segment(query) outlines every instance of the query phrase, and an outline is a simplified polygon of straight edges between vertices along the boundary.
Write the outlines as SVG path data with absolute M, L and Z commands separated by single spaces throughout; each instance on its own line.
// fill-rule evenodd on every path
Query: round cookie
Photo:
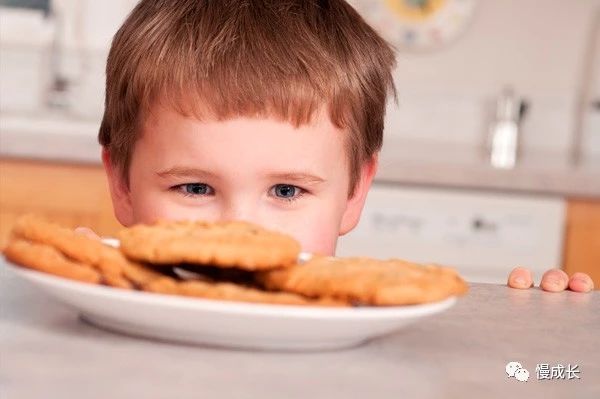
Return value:
M 101 276 L 99 272 L 88 265 L 68 258 L 59 251 L 50 245 L 39 243 L 33 243 L 23 239 L 17 238 L 12 238 L 8 243 L 4 250 L 4 254 L 8 260 L 16 264 L 38 271 L 82 282 L 95 284 L 101 282 Z
M 133 287 L 123 274 L 124 268 L 130 263 L 119 250 L 104 244 L 99 240 L 77 233 L 73 230 L 47 220 L 37 215 L 28 214 L 19 218 L 13 227 L 11 234 L 13 240 L 29 242 L 32 248 L 40 248 L 45 245 L 48 249 L 43 253 L 49 253 L 51 248 L 70 262 L 74 262 L 97 270 L 101 275 L 101 280 L 103 284 L 120 288 L 130 289 Z M 47 273 L 55 270 L 50 264 Z M 31 265 L 33 259 L 27 259 Z M 62 265 L 64 263 L 56 263 Z
M 284 234 L 264 229 L 253 224 L 242 222 L 222 222 L 182 221 L 180 222 L 160 222 L 154 225 L 137 225 L 121 231 L 119 235 L 122 252 L 128 257 L 135 260 L 157 264 L 176 264 L 183 263 L 238 268 L 246 270 L 264 270 L 291 266 L 295 263 L 300 252 L 300 244 L 293 238 Z
M 259 274 L 258 279 L 266 288 L 287 291 L 315 298 L 324 297 L 370 305 L 378 305 L 383 306 L 416 304 L 439 301 L 455 295 L 463 295 L 467 290 L 466 284 L 453 269 L 430 265 L 419 265 L 399 260 L 380 260 L 365 258 L 349 258 L 315 257 L 307 262 L 287 269 L 269 271 Z
M 343 307 L 349 304 L 345 302 L 326 298 L 320 299 L 307 298 L 297 294 L 282 292 L 271 292 L 228 282 L 210 282 L 197 280 L 177 281 L 167 278 L 163 278 L 154 280 L 143 286 L 143 290 L 150 292 L 172 295 L 227 301 L 232 301 L 265 304 L 308 306 Z

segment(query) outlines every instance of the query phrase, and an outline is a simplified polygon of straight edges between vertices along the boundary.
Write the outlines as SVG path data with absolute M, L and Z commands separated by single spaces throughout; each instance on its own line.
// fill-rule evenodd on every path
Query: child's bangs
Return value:
M 327 111 L 333 124 L 340 128 L 348 128 L 348 115 L 353 107 L 350 96 L 343 97 L 340 92 L 344 82 L 339 81 L 330 73 L 324 72 L 326 65 L 321 67 L 318 75 L 316 71 L 304 74 L 280 63 L 269 65 L 265 59 L 243 59 L 224 60 L 220 63 L 214 63 L 209 71 L 199 70 L 195 66 L 202 65 L 191 53 L 188 57 L 164 57 L 170 60 L 152 68 L 138 68 L 139 72 L 148 71 L 148 75 L 140 74 L 135 96 L 142 101 L 141 107 L 145 112 L 158 105 L 171 108 L 183 115 L 201 120 L 224 120 L 241 117 L 273 118 L 299 126 L 310 123 L 316 112 Z

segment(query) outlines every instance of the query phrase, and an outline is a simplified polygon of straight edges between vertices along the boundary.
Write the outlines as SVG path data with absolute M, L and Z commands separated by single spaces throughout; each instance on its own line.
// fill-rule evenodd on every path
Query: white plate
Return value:
M 373 338 L 393 332 L 417 320 L 446 310 L 456 302 L 455 297 L 431 304 L 391 307 L 330 308 L 256 304 L 180 297 L 123 290 L 102 286 L 82 283 L 15 266 L 6 262 L 15 273 L 81 314 L 87 321 L 110 330 L 132 335 L 195 344 L 252 349 L 285 350 L 310 350 L 331 349 L 355 346 Z

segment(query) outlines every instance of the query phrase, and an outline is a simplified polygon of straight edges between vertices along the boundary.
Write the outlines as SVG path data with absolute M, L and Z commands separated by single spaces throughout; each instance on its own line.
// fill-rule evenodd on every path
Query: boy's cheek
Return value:
M 151 194 L 141 194 L 134 197 L 132 203 L 133 215 L 135 223 L 144 223 L 148 224 L 153 223 L 159 220 L 176 220 L 197 219 L 214 220 L 215 218 L 210 216 L 210 208 L 204 207 L 195 207 L 183 206 L 171 198 L 172 193 L 153 193 Z
M 331 256 L 335 255 L 335 249 L 337 241 L 337 236 L 329 234 L 330 235 L 322 235 L 321 237 L 313 235 L 314 236 L 308 236 L 304 239 L 298 239 L 301 243 L 302 249 L 305 252 L 322 255 Z
M 299 241 L 303 251 L 323 255 L 334 255 L 337 241 L 339 226 L 334 220 L 327 220 L 323 218 L 319 218 L 314 220 L 309 220 L 298 218 L 295 222 L 294 229 L 279 229 L 289 231 L 282 231 L 291 235 Z

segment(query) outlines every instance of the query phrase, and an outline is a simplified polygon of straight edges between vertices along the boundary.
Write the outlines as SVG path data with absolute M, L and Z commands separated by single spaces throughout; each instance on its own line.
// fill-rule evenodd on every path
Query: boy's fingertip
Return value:
M 530 288 L 533 285 L 531 281 L 528 283 L 527 279 L 524 278 L 519 276 L 520 277 L 517 277 L 509 278 L 507 284 L 509 287 L 519 289 L 526 289 Z
M 594 287 L 593 282 L 591 279 L 583 278 L 575 277 L 577 278 L 572 278 L 569 283 L 569 289 L 573 291 L 578 292 L 586 293 L 592 291 Z
M 540 288 L 546 291 L 551 292 L 558 292 L 563 291 L 569 287 L 569 277 L 563 270 L 559 269 L 550 269 L 545 272 L 542 277 L 540 284 Z
M 533 286 L 533 281 L 532 276 L 530 270 L 523 267 L 518 266 L 513 269 L 510 273 L 508 278 L 507 285 L 512 288 L 521 289 L 527 289 Z
M 572 280 L 578 280 L 583 282 L 588 287 L 590 291 L 594 289 L 595 285 L 593 280 L 588 274 L 580 272 L 575 272 L 571 277 Z
M 526 282 L 522 277 L 516 277 L 514 280 L 515 284 L 519 286 L 523 286 L 527 283 Z
M 569 286 L 563 280 L 554 278 L 546 278 L 541 281 L 540 287 L 545 291 L 552 292 L 558 292 L 563 291 Z

